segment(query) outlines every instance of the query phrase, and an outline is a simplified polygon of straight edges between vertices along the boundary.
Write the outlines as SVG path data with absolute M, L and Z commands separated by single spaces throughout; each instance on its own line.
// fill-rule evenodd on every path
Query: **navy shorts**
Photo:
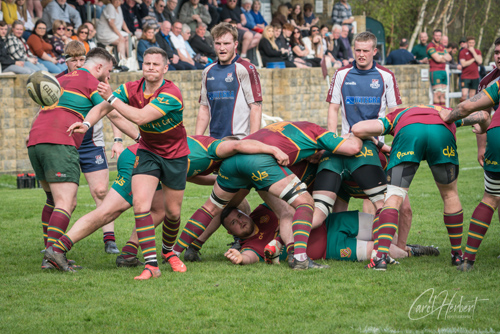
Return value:
M 83 173 L 88 173 L 108 169 L 108 164 L 106 156 L 104 147 L 94 147 L 92 148 L 79 149 L 78 152 L 80 156 L 80 168 Z

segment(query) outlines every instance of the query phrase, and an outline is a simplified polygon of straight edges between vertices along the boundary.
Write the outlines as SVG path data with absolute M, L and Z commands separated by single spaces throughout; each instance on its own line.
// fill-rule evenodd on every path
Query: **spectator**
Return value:
M 179 19 L 182 23 L 186 24 L 190 27 L 191 31 L 195 31 L 199 23 L 203 23 L 207 25 L 211 23 L 212 19 L 208 10 L 204 6 L 199 4 L 199 0 L 190 0 L 184 4 L 181 9 L 179 15 Z
M 17 61 L 22 61 L 25 68 L 26 67 L 32 69 L 35 71 L 43 70 L 48 71 L 46 67 L 43 64 L 39 63 L 37 58 L 32 53 L 28 45 L 22 36 L 24 31 L 24 25 L 22 21 L 17 20 L 12 24 L 11 33 L 8 37 L 7 42 L 8 54 Z
M 281 26 L 277 25 L 275 26 L 273 25 L 274 34 L 275 40 L 275 42 L 279 49 L 283 48 L 287 49 L 287 41 L 283 34 L 283 30 Z
M 462 37 L 459 42 L 459 52 L 460 52 L 465 48 L 467 48 L 467 41 L 466 37 Z
M 214 47 L 208 41 L 205 36 L 207 29 L 207 25 L 200 23 L 197 27 L 194 35 L 189 42 L 195 53 L 205 56 L 214 60 L 216 59 L 216 55 Z
M 288 8 L 285 4 L 278 6 L 278 7 L 277 11 L 273 14 L 272 20 L 270 24 L 275 26 L 278 25 L 283 26 L 284 24 L 289 23 L 288 18 Z
M 32 17 L 28 9 L 27 10 L 26 0 L 16 0 L 18 20 L 22 21 L 24 24 L 25 31 L 23 35 L 23 38 L 27 39 L 32 32 L 34 28 L 34 24 L 32 20 Z
M 137 48 L 137 58 L 139 66 L 139 69 L 142 69 L 144 52 L 149 48 L 152 47 L 159 47 L 158 42 L 157 44 L 156 39 L 154 31 L 154 27 L 146 24 L 143 27 L 142 31 L 143 33 L 138 43 Z
M 324 55 L 322 40 L 319 30 L 319 26 L 312 26 L 308 37 L 303 37 L 302 41 L 305 46 L 310 52 L 305 56 L 308 62 L 312 63 L 314 67 L 319 67 L 322 59 Z
M 293 9 L 292 13 L 289 17 L 290 23 L 296 27 L 300 29 L 303 36 L 308 36 L 310 28 L 306 26 L 303 13 L 300 4 L 296 4 Z
M 318 67 L 320 66 L 320 62 L 315 63 L 311 60 L 306 58 L 309 55 L 310 51 L 305 45 L 303 42 L 302 35 L 300 29 L 294 27 L 293 33 L 291 37 L 291 45 L 294 56 L 296 58 L 302 59 L 308 66 L 314 67 Z
M 286 23 L 281 30 L 281 34 L 279 40 L 276 41 L 276 43 L 280 49 L 283 48 L 289 51 L 288 54 L 288 60 L 293 62 L 297 68 L 306 68 L 310 67 L 303 59 L 296 57 L 293 52 L 290 40 L 293 33 L 295 27 L 289 23 Z M 275 29 L 276 31 L 276 26 Z
M 264 24 L 257 25 L 255 21 L 253 15 L 251 14 L 252 8 L 252 0 L 242 0 L 242 5 L 241 10 L 244 15 L 246 19 L 246 23 L 245 26 L 246 28 L 251 30 L 262 34 L 265 26 Z
M 171 23 L 167 20 L 166 20 L 160 24 L 160 31 L 156 35 L 156 39 L 159 46 L 161 48 L 166 52 L 170 61 L 169 70 L 192 70 L 196 69 L 194 66 L 186 62 L 180 60 L 178 53 L 171 40 L 170 34 L 171 30 Z
M 268 24 L 263 17 L 260 11 L 261 7 L 261 3 L 259 0 L 255 0 L 252 5 L 250 13 L 252 16 L 256 25 L 259 26 L 264 27 L 268 25 Z
M 180 60 L 189 64 L 195 67 L 195 69 L 202 69 L 205 67 L 199 63 L 194 61 L 188 53 L 184 39 L 182 35 L 183 25 L 181 22 L 175 22 L 169 34 L 170 35 L 170 39 L 173 45 L 177 51 L 179 56 Z
M 43 8 L 40 0 L 26 0 L 27 9 L 30 14 L 31 17 L 34 18 L 41 18 L 43 14 Z
M 352 10 L 350 5 L 347 2 L 347 0 L 340 0 L 340 1 L 336 3 L 333 7 L 332 14 L 332 20 L 334 25 L 337 24 L 341 26 L 343 25 L 347 25 L 349 32 L 352 28 L 352 23 L 354 22 L 354 18 L 352 14 Z
M 310 3 L 306 3 L 304 6 L 304 19 L 307 27 L 309 27 L 313 25 L 317 25 L 319 22 L 319 18 L 315 17 L 315 15 L 313 12 L 313 5 Z
M 75 31 L 74 25 L 71 23 L 65 22 L 66 26 L 66 35 L 68 39 L 72 39 L 70 38 L 74 35 Z
M 209 58 L 199 53 L 196 53 L 193 49 L 189 41 L 190 37 L 191 39 L 191 33 L 192 35 L 191 29 L 187 24 L 183 24 L 182 29 L 182 36 L 188 53 L 194 61 L 203 65 L 205 65 L 213 62 L 211 58 L 209 61 Z
M 166 20 L 165 15 L 164 17 L 163 13 L 165 6 L 165 2 L 162 0 L 156 0 L 154 4 L 154 9 L 156 19 L 158 23 L 160 23 Z
M 344 44 L 344 49 L 346 54 L 342 53 L 342 57 L 346 59 L 354 59 L 353 56 L 352 50 L 349 38 L 349 26 L 347 25 L 342 25 L 340 37 L 340 41 Z
M 223 9 L 221 15 L 221 21 L 228 22 L 232 20 L 236 21 L 238 33 L 238 40 L 241 44 L 241 57 L 246 58 L 248 50 L 254 48 L 258 45 L 262 35 L 253 31 L 249 30 L 244 27 L 246 23 L 246 18 L 239 7 L 237 7 L 237 0 L 228 0 L 227 4 L 223 6 Z
M 275 42 L 274 28 L 272 25 L 265 27 L 263 37 L 259 43 L 259 50 L 262 60 L 264 66 L 271 62 L 284 62 L 286 67 L 296 67 L 294 63 L 288 60 L 288 50 L 284 48 L 279 49 Z
M 74 8 L 79 14 L 81 21 L 84 22 L 87 20 L 87 9 L 85 4 L 85 0 L 67 0 L 67 4 L 68 4 Z
M 97 38 L 99 42 L 105 45 L 116 45 L 120 59 L 121 62 L 128 58 L 128 33 L 130 33 L 127 26 L 124 21 L 124 19 L 120 5 L 121 0 L 111 0 L 111 3 L 108 4 L 103 11 L 101 16 L 97 24 Z
M 427 50 L 430 68 L 429 67 L 430 84 L 433 91 L 433 104 L 438 105 L 445 106 L 446 99 L 445 97 L 446 87 L 448 83 L 448 76 L 445 70 L 446 62 L 452 59 L 451 57 L 441 43 L 442 34 L 441 30 L 437 29 L 433 33 L 433 39 L 427 46 Z
M 126 0 L 121 6 L 122 13 L 125 23 L 127 26 L 129 31 L 136 36 L 141 36 L 142 32 L 141 28 L 143 25 L 142 19 L 147 16 L 149 11 L 146 2 L 139 1 L 133 0 Z
M 50 73 L 57 74 L 67 69 L 67 67 L 63 57 L 57 58 L 54 52 L 51 44 L 46 41 L 47 31 L 47 26 L 43 20 L 38 20 L 35 24 L 34 31 L 32 35 L 28 38 L 27 43 L 32 51 L 38 57 L 38 62 L 42 64 L 47 68 Z
M 155 29 L 155 33 L 159 28 L 159 24 L 156 18 L 155 12 L 155 8 L 153 4 L 153 0 L 143 0 L 143 4 L 147 7 L 147 15 L 141 18 L 142 26 L 147 25 L 151 26 Z M 165 18 L 165 10 L 163 14 Z
M 3 20 L 9 25 L 7 26 L 11 26 L 14 21 L 19 19 L 18 18 L 18 11 L 17 6 L 14 0 L 2 0 L 1 5 L 1 9 L 4 14 Z
M 446 48 L 447 52 L 451 55 L 451 60 L 446 63 L 448 64 L 450 69 L 453 69 L 462 70 L 462 66 L 456 62 L 455 61 L 454 59 L 456 54 L 458 53 L 458 46 L 457 44 L 452 42 L 451 44 L 450 42 Z
M 82 20 L 78 11 L 71 6 L 66 4 L 66 0 L 53 0 L 44 8 L 43 13 L 43 21 L 46 22 L 47 27 L 47 31 L 52 31 L 52 22 L 57 19 L 62 20 L 67 23 L 72 22 L 76 29 L 82 24 Z
M 411 52 L 415 57 L 416 60 L 421 64 L 428 64 L 429 61 L 427 57 L 427 48 L 428 36 L 426 32 L 421 32 L 419 35 L 419 44 L 415 45 L 412 50 Z
M 66 33 L 66 25 L 64 21 L 60 20 L 55 20 L 53 23 L 53 35 L 50 39 L 50 43 L 53 47 L 53 51 L 58 57 L 62 57 L 64 53 L 65 46 L 70 39 L 67 38 Z
M 341 42 L 340 38 L 342 27 L 339 25 L 334 25 L 332 28 L 332 33 L 328 42 L 328 48 L 327 53 L 331 55 L 336 61 L 341 61 L 343 66 L 347 66 L 351 62 L 353 61 L 353 58 L 349 59 L 343 57 L 343 54 L 347 54 L 344 44 Z
M 175 12 L 178 2 L 178 0 L 167 0 L 167 2 L 163 12 L 163 14 L 166 20 L 170 22 L 172 25 L 176 20 L 177 22 L 177 16 Z
M 97 46 L 96 43 L 95 39 L 96 31 L 95 27 L 93 23 L 89 21 L 88 21 L 84 23 L 88 28 L 89 30 L 88 43 L 91 50 Z
M 480 50 L 475 49 L 475 37 L 471 36 L 467 36 L 467 48 L 465 48 L 460 52 L 459 57 L 460 64 L 462 65 L 461 84 L 462 96 L 461 100 L 463 101 L 475 95 L 479 84 L 479 70 L 478 66 L 482 65 L 483 59 Z
M 84 45 L 86 53 L 88 53 L 90 49 L 88 41 L 89 31 L 88 26 L 84 24 L 80 26 L 77 31 L 77 34 L 70 39 L 75 40 L 76 40 L 80 42 Z
M 399 45 L 399 49 L 391 51 L 389 55 L 386 60 L 386 64 L 389 65 L 403 65 L 411 63 L 416 63 L 415 56 L 407 50 L 408 46 L 408 41 L 405 37 L 400 41 Z
M 8 53 L 7 42 L 8 24 L 4 21 L 0 21 L 0 68 L 2 72 L 13 72 L 16 74 L 30 74 L 36 71 L 28 67 L 24 67 L 24 61 L 17 61 Z

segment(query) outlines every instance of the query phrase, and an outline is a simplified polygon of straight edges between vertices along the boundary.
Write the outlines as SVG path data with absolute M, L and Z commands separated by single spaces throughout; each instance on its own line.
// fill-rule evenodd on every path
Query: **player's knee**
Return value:
M 215 192 L 213 190 L 210 196 L 210 202 L 214 205 L 221 210 L 225 208 L 229 202 L 229 200 L 226 200 L 218 196 Z
M 375 203 L 379 201 L 384 200 L 386 189 L 387 191 L 387 186 L 385 183 L 384 185 L 378 186 L 370 189 L 364 190 L 365 194 L 367 195 L 372 203 Z
M 107 195 L 108 191 L 107 185 L 100 185 L 92 189 L 91 190 L 91 194 L 94 199 L 98 199 L 102 201 L 105 197 Z
M 285 187 L 280 194 L 279 197 L 280 198 L 286 202 L 291 205 L 297 198 L 305 192 L 307 192 L 307 186 L 303 183 L 301 182 L 299 178 L 295 176 Z M 309 204 L 313 205 L 313 201 L 311 197 Z M 301 196 L 301 200 L 306 200 L 305 196 Z
M 396 196 L 402 198 L 403 202 L 406 197 L 407 193 L 407 190 L 404 190 L 406 189 L 396 186 L 392 185 L 388 185 L 387 188 L 387 193 L 385 198 L 386 202 L 391 196 Z
M 328 196 L 319 194 L 313 194 L 313 197 L 315 209 L 317 209 L 321 211 L 327 216 L 331 213 L 333 212 L 333 207 L 335 203 L 334 199 Z

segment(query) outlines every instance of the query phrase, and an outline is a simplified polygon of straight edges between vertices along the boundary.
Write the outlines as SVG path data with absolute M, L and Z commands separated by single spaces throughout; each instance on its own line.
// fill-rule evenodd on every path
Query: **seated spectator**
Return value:
M 271 23 L 270 24 L 275 26 L 278 25 L 282 26 L 287 23 L 289 23 L 288 18 L 288 7 L 283 4 L 279 6 L 278 7 L 277 11 L 273 14 Z
M 291 39 L 291 43 L 292 51 L 295 57 L 304 60 L 307 65 L 313 67 L 320 67 L 320 62 L 313 59 L 308 59 L 310 52 L 310 48 L 309 50 L 303 41 L 301 30 L 295 27 L 292 34 Z
M 149 11 L 147 6 L 145 2 L 138 3 L 134 0 L 125 0 L 121 7 L 122 12 L 125 23 L 127 25 L 128 29 L 133 35 L 137 36 L 141 36 L 142 32 L 141 28 L 143 25 L 142 19 L 147 16 Z
M 178 0 L 167 0 L 167 2 L 163 12 L 163 14 L 166 20 L 170 22 L 172 24 L 178 20 L 177 14 L 175 12 L 178 2 Z
M 208 26 L 211 22 L 212 19 L 208 10 L 204 6 L 199 4 L 199 0 L 190 0 L 184 4 L 180 10 L 179 17 L 179 21 L 183 23 L 188 25 L 193 32 L 196 29 L 199 23 L 203 23 Z
M 142 18 L 142 24 L 143 26 L 147 24 L 150 26 L 154 27 L 155 31 L 159 29 L 159 24 L 156 18 L 154 5 L 153 4 L 153 0 L 143 0 L 143 4 L 147 7 L 148 11 L 146 16 Z M 165 13 L 165 11 L 164 10 L 163 14 L 166 19 Z
M 183 23 L 179 22 L 175 22 L 169 34 L 170 36 L 170 40 L 177 51 L 179 56 L 180 60 L 189 64 L 193 66 L 197 69 L 202 69 L 205 67 L 192 59 L 187 50 L 186 46 L 185 41 L 182 35 L 183 27 Z
M 24 31 L 24 25 L 22 21 L 17 20 L 12 24 L 11 33 L 8 37 L 7 42 L 7 52 L 14 60 L 18 61 L 22 61 L 24 66 L 31 69 L 35 71 L 43 70 L 47 71 L 47 68 L 42 64 L 38 62 L 38 58 L 34 56 L 30 49 L 28 45 L 22 36 Z
M 275 42 L 279 49 L 283 48 L 287 49 L 287 41 L 282 32 L 282 27 L 280 26 L 275 26 L 273 25 L 274 34 L 275 40 Z
M 50 73 L 57 74 L 67 69 L 64 58 L 60 57 L 58 58 L 53 51 L 53 47 L 50 43 L 46 41 L 47 33 L 47 26 L 43 20 L 38 20 L 35 24 L 34 31 L 32 35 L 28 38 L 27 43 L 32 51 L 38 57 L 38 62 L 42 64 L 47 68 Z
M 84 24 L 80 26 L 77 31 L 77 34 L 70 39 L 75 40 L 76 40 L 80 42 L 84 45 L 86 52 L 87 53 L 88 53 L 90 49 L 89 44 L 87 41 L 88 40 L 89 32 L 88 26 Z
M 270 26 L 265 27 L 263 37 L 259 43 L 259 50 L 262 60 L 264 66 L 271 62 L 284 62 L 286 67 L 296 67 L 294 63 L 288 60 L 288 50 L 284 48 L 279 49 L 275 42 L 274 29 L 273 25 L 268 25 Z
M 214 47 L 208 40 L 205 36 L 206 35 L 207 27 L 204 23 L 199 23 L 196 29 L 194 36 L 191 37 L 190 44 L 193 49 L 195 53 L 210 58 L 215 61 L 216 55 Z
M 446 63 L 448 64 L 450 69 L 455 69 L 462 70 L 462 66 L 456 62 L 454 58 L 458 52 L 458 46 L 457 44 L 452 42 L 451 44 L 450 42 L 446 48 L 447 52 L 451 55 L 451 60 Z
M 34 18 L 41 18 L 43 14 L 43 8 L 40 0 L 26 0 L 27 9 L 30 14 L 31 17 Z
M 322 39 L 319 30 L 319 26 L 312 26 L 310 29 L 309 36 L 302 39 L 303 43 L 308 50 L 309 48 L 309 54 L 305 57 L 310 62 L 319 66 L 324 55 Z
M 24 24 L 25 31 L 23 35 L 23 38 L 27 39 L 32 32 L 34 28 L 34 22 L 32 21 L 32 17 L 28 9 L 27 10 L 26 0 L 16 0 L 18 20 L 22 21 Z
M 310 28 L 306 25 L 300 4 L 296 4 L 293 9 L 292 13 L 289 17 L 290 23 L 296 27 L 300 29 L 303 36 L 308 36 Z
M 167 54 L 170 61 L 169 69 L 180 70 L 192 70 L 196 69 L 195 66 L 183 61 L 181 61 L 178 52 L 174 46 L 170 35 L 171 30 L 171 26 L 170 21 L 166 20 L 160 24 L 160 31 L 156 35 L 156 40 L 160 48 L 162 48 Z
M 66 22 L 65 21 L 66 27 L 66 35 L 69 41 L 72 37 L 74 35 L 76 31 L 75 32 L 74 24 Z
M 288 60 L 293 62 L 297 68 L 305 68 L 310 67 L 305 61 L 300 58 L 296 57 L 295 56 L 292 50 L 291 44 L 290 43 L 290 39 L 292 35 L 295 28 L 290 23 L 286 23 L 282 29 L 279 27 L 281 34 L 277 40 L 275 41 L 279 49 L 283 48 L 289 51 L 288 54 Z M 278 29 L 274 26 L 275 31 Z M 275 34 L 276 37 L 276 31 Z
M 158 42 L 157 44 L 154 29 L 154 27 L 146 24 L 145 26 L 144 24 L 142 31 L 144 32 L 139 40 L 137 47 L 137 58 L 139 65 L 139 69 L 142 69 L 143 61 L 143 57 L 144 53 L 148 48 L 153 47 L 159 47 Z
M 103 11 L 100 19 L 97 24 L 97 38 L 99 42 L 105 45 L 115 45 L 118 51 L 120 62 L 123 63 L 128 57 L 128 35 L 130 32 L 124 21 L 122 10 L 120 6 L 121 0 L 111 0 L 111 3 L 108 4 Z
M 24 61 L 17 61 L 8 53 L 7 42 L 8 24 L 4 21 L 0 21 L 0 68 L 2 72 L 13 72 L 16 74 L 30 74 L 36 71 L 31 68 L 24 66 Z
M 160 23 L 166 20 L 165 15 L 164 17 L 163 13 L 165 6 L 165 2 L 162 0 L 156 0 L 154 4 L 154 10 L 156 19 L 158 23 Z
M 252 5 L 250 13 L 252 16 L 256 25 L 261 27 L 263 28 L 268 25 L 268 24 L 263 17 L 260 11 L 261 7 L 261 3 L 259 0 L 255 0 Z
M 342 54 L 342 57 L 346 59 L 354 59 L 350 42 L 349 35 L 349 26 L 347 25 L 343 25 L 341 29 L 340 37 L 340 41 L 344 44 L 345 50 L 344 48 L 346 54 Z
M 334 25 L 332 28 L 332 33 L 327 41 L 327 52 L 334 60 L 342 63 L 342 66 L 346 66 L 354 59 L 349 59 L 343 58 L 343 54 L 347 54 L 344 44 L 340 40 L 340 36 L 342 28 L 340 25 Z
M 53 48 L 53 51 L 56 56 L 61 57 L 64 55 L 64 50 L 67 43 L 69 41 L 66 35 L 66 25 L 64 21 L 60 20 L 55 20 L 53 23 L 53 35 L 49 41 Z
M 183 24 L 182 29 L 182 36 L 188 53 L 194 61 L 203 65 L 205 65 L 213 62 L 213 60 L 199 53 L 196 53 L 191 46 L 189 40 L 191 37 L 191 29 L 187 24 Z
M 46 5 L 43 11 L 43 21 L 46 22 L 48 32 L 52 30 L 52 25 L 53 21 L 57 19 L 62 20 L 67 23 L 72 22 L 76 29 L 82 24 L 82 20 L 80 15 L 78 11 L 70 5 L 66 4 L 66 0 L 54 0 Z
M 251 13 L 252 9 L 252 0 L 242 0 L 242 5 L 241 10 L 244 15 L 246 19 L 246 23 L 244 26 L 249 29 L 259 33 L 262 33 L 264 29 L 265 25 L 263 24 L 257 24 L 254 19 L 254 17 Z
M 319 18 L 315 17 L 315 15 L 313 12 L 313 5 L 310 3 L 306 3 L 304 6 L 304 18 L 306 27 L 309 27 L 313 25 L 317 25 L 319 22 Z
M 240 56 L 244 59 L 247 55 L 247 50 L 254 48 L 258 45 L 262 35 L 254 31 L 252 31 L 244 27 L 246 20 L 245 16 L 237 5 L 237 0 L 228 0 L 227 4 L 223 6 L 221 17 L 221 21 L 227 22 L 231 22 L 233 19 L 236 23 L 238 32 L 238 40 L 241 44 L 241 52 Z
M 74 8 L 79 14 L 81 21 L 84 22 L 88 20 L 86 19 L 90 19 L 92 18 L 87 18 L 87 10 L 85 2 L 87 1 L 83 0 L 67 0 L 67 4 L 68 4 Z
M 391 51 L 389 55 L 386 60 L 386 65 L 403 65 L 411 63 L 417 63 L 416 59 L 415 61 L 415 56 L 407 50 L 408 46 L 408 41 L 405 37 L 400 41 L 399 45 L 399 49 Z
M 85 22 L 84 25 L 86 25 L 89 30 L 89 34 L 87 42 L 88 42 L 90 50 L 96 47 L 96 40 L 95 42 L 96 31 L 95 27 L 93 23 L 89 21 Z
M 220 22 L 219 5 L 219 4 L 222 5 L 222 2 L 219 0 L 201 0 L 200 3 L 207 8 L 208 11 L 211 17 L 211 22 L 208 26 L 209 31 L 212 27 L 213 27 Z
M 3 20 L 8 24 L 6 25 L 11 26 L 14 21 L 19 19 L 18 18 L 18 11 L 17 6 L 14 0 L 2 0 L 1 5 L 1 9 L 3 13 Z

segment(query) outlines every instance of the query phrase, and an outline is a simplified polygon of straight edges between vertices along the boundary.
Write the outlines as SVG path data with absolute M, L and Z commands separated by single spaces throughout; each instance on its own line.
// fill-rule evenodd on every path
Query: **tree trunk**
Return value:
M 441 3 L 441 0 L 439 0 L 437 4 L 432 17 L 428 23 L 426 24 L 428 25 L 432 24 L 434 21 L 438 10 Z
M 466 35 L 465 34 L 466 17 L 466 15 L 468 7 L 468 0 L 465 0 L 465 4 L 463 16 L 462 27 L 462 36 Z
M 438 19 L 434 25 L 433 30 L 436 30 L 438 26 L 445 17 L 445 15 L 447 12 L 450 6 L 452 0 L 448 0 L 448 2 L 446 3 L 442 12 Z
M 424 0 L 424 1 L 420 10 L 419 17 L 417 24 L 414 30 L 409 43 L 409 47 L 408 50 L 412 50 L 413 46 L 418 34 L 419 34 L 422 27 L 423 21 L 424 21 L 425 13 L 426 6 L 428 2 L 428 0 Z
M 495 47 L 494 41 L 489 49 L 487 54 L 483 61 L 483 64 L 487 65 L 489 61 L 490 61 L 494 51 Z M 493 41 L 500 37 L 500 28 L 499 28 L 496 33 L 495 38 L 494 36 Z
M 475 48 L 480 49 L 483 35 L 484 30 L 484 26 L 485 26 L 488 20 L 488 16 L 490 9 L 491 4 L 491 0 L 489 0 L 487 5 L 485 18 L 481 26 L 477 44 Z

